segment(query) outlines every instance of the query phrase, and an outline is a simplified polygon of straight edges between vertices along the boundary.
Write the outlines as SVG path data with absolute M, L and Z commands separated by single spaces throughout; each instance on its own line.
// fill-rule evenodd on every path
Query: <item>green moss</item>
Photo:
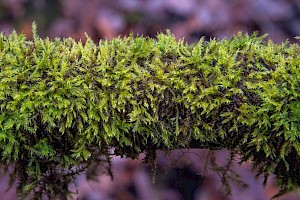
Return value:
M 19 191 L 22 197 L 33 191 L 37 199 L 46 194 L 55 198 L 66 194 L 67 184 L 71 183 L 75 175 L 91 165 L 92 161 L 99 161 L 104 165 L 109 164 L 111 148 L 115 149 L 113 154 L 134 158 L 144 151 L 153 163 L 156 149 L 169 150 L 180 148 L 187 148 L 192 143 L 201 148 L 216 149 L 226 148 L 243 156 L 242 161 L 252 160 L 254 169 L 267 178 L 269 174 L 275 174 L 277 182 L 284 193 L 297 189 L 300 184 L 300 143 L 299 139 L 300 121 L 299 81 L 300 71 L 300 50 L 299 45 L 286 42 L 279 45 L 260 37 L 239 34 L 228 40 L 211 40 L 205 43 L 203 38 L 197 44 L 189 45 L 182 40 L 176 41 L 172 33 L 158 34 L 157 39 L 138 37 L 117 38 L 110 41 L 101 41 L 96 45 L 88 38 L 86 43 L 76 42 L 71 38 L 60 40 L 39 39 L 34 30 L 34 41 L 29 41 L 22 35 L 14 32 L 9 36 L 0 33 L 0 141 L 1 163 L 5 165 L 13 164 L 15 168 L 15 178 L 19 180 Z M 53 178 L 66 187 L 58 187 L 46 181 Z

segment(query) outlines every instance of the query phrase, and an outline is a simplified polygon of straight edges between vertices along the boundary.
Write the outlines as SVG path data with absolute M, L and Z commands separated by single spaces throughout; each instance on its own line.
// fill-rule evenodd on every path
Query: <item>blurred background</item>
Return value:
M 197 42 L 201 37 L 212 38 L 229 38 L 240 31 L 250 34 L 257 30 L 260 36 L 267 33 L 274 42 L 280 43 L 287 40 L 297 42 L 294 37 L 300 35 L 300 0 L 294 0 L 186 0 L 180 1 L 170 0 L 45 0 L 0 0 L 0 31 L 9 35 L 13 30 L 24 33 L 27 37 L 31 38 L 31 25 L 34 20 L 37 24 L 40 37 L 60 38 L 69 37 L 85 41 L 85 32 L 97 43 L 99 39 L 111 39 L 116 37 L 129 35 L 131 33 L 152 37 L 158 33 L 170 29 L 177 39 L 184 37 L 187 42 L 192 43 Z M 113 166 L 114 180 L 112 181 L 109 176 L 103 175 L 99 176 L 100 182 L 87 181 L 84 174 L 78 177 L 79 193 L 73 197 L 85 200 L 202 200 L 264 200 L 269 199 L 279 191 L 271 177 L 265 189 L 262 186 L 263 178 L 254 179 L 255 172 L 251 172 L 250 163 L 246 163 L 241 166 L 237 164 L 238 160 L 233 162 L 233 166 L 236 172 L 240 174 L 242 182 L 235 181 L 236 177 L 234 173 L 228 174 L 232 176 L 231 187 L 231 196 L 226 188 L 222 187 L 222 172 L 222 167 L 226 166 L 226 159 L 230 153 L 224 150 L 212 153 L 205 150 L 191 149 L 193 150 L 176 150 L 167 155 L 162 152 L 158 152 L 156 181 L 153 185 L 150 167 L 142 164 L 143 155 L 135 160 L 126 159 L 118 157 L 113 157 Z M 17 199 L 14 188 L 7 190 L 8 175 L 0 174 L 0 199 L 7 200 Z M 300 199 L 299 195 L 294 193 L 281 197 L 280 200 L 292 200 Z M 221 166 L 220 170 L 209 170 L 217 167 L 216 162 Z M 244 189 L 245 184 L 249 185 L 248 189 Z
M 201 36 L 221 38 L 230 37 L 240 31 L 251 33 L 258 30 L 260 34 L 268 33 L 271 38 L 276 42 L 280 42 L 289 39 L 293 41 L 295 36 L 300 36 L 300 0 L 228 0 L 224 1 L 220 0 L 185 0 L 181 1 L 171 0 L 85 0 L 87 1 L 76 0 L 0 0 L 0 30 L 8 34 L 14 29 L 29 36 L 31 35 L 31 25 L 33 21 L 37 22 L 40 36 L 45 37 L 72 37 L 78 40 L 80 39 L 85 40 L 85 32 L 96 41 L 103 38 L 110 39 L 119 36 L 128 35 L 131 31 L 137 34 L 153 37 L 159 32 L 170 29 L 178 39 L 184 37 L 188 42 L 197 42 Z

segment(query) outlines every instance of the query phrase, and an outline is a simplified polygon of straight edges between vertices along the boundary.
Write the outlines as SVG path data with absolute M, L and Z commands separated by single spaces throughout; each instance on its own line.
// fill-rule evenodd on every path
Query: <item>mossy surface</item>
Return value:
M 212 149 L 226 148 L 242 155 L 243 161 L 253 160 L 253 168 L 266 177 L 275 173 L 277 182 L 283 193 L 297 189 L 300 184 L 300 142 L 299 138 L 300 124 L 300 49 L 298 44 L 283 43 L 279 45 L 255 35 L 237 35 L 230 39 L 220 40 L 213 39 L 206 43 L 203 38 L 197 43 L 192 45 L 186 44 L 183 40 L 177 41 L 171 33 L 157 35 L 157 39 L 138 37 L 117 38 L 110 41 L 102 40 L 96 45 L 88 38 L 85 44 L 75 41 L 71 38 L 50 40 L 39 38 L 34 32 L 34 39 L 30 41 L 25 36 L 14 32 L 9 36 L 0 33 L 0 143 L 1 163 L 6 166 L 11 165 L 15 168 L 14 175 L 19 181 L 19 192 L 23 197 L 33 191 L 37 199 L 46 194 L 59 197 L 71 182 L 76 174 L 96 161 L 103 165 L 110 165 L 110 157 L 113 148 L 114 154 L 134 158 L 143 152 L 147 154 L 150 161 L 154 159 L 156 150 L 170 150 L 178 148 L 188 148 L 191 142 L 198 147 Z M 56 181 L 54 185 L 49 184 L 49 180 Z

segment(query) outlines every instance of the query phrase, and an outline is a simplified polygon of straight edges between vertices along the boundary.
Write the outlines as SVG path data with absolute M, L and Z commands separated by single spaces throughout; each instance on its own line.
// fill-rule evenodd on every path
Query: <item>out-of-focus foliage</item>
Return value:
M 4 0 L 0 2 L 0 30 L 9 34 L 14 29 L 19 32 L 23 32 L 26 36 L 31 37 L 31 25 L 32 21 L 36 21 L 39 26 L 39 32 L 42 37 L 71 37 L 76 40 L 85 39 L 84 33 L 87 32 L 95 42 L 102 38 L 112 39 L 120 35 L 129 35 L 130 31 L 148 36 L 153 37 L 159 32 L 168 29 L 170 29 L 177 39 L 184 37 L 187 42 L 197 42 L 202 36 L 223 38 L 230 37 L 240 31 L 251 33 L 258 30 L 260 34 L 268 33 L 272 40 L 279 43 L 288 39 L 295 42 L 294 37 L 300 34 L 300 1 L 296 0 L 281 0 L 277 1 L 267 0 L 232 0 L 228 1 L 216 0 L 187 0 L 183 1 L 171 0 L 167 0 L 163 1 L 159 0 L 113 0 L 82 1 L 80 0 L 41 0 L 37 1 L 31 0 Z
M 146 161 L 154 163 L 156 150 L 169 150 L 194 146 L 211 149 L 226 148 L 242 156 L 242 161 L 252 160 L 254 168 L 267 179 L 270 174 L 275 174 L 278 186 L 282 188 L 282 194 L 298 188 L 300 184 L 299 103 L 299 82 L 300 50 L 299 45 L 286 42 L 279 45 L 260 37 L 239 34 L 228 40 L 211 40 L 205 43 L 203 38 L 195 45 L 188 45 L 183 40 L 177 41 L 171 33 L 157 35 L 157 39 L 130 36 L 125 38 L 116 38 L 110 41 L 102 39 L 96 46 L 89 37 L 85 44 L 75 42 L 72 38 L 51 40 L 47 39 L 43 40 L 37 36 L 34 25 L 33 41 L 26 40 L 25 36 L 14 32 L 8 37 L 0 33 L 0 141 L 1 163 L 7 165 L 11 164 L 15 166 L 14 177 L 19 180 L 19 191 L 22 197 L 34 192 L 35 198 L 40 198 L 44 195 L 51 197 L 62 197 L 67 193 L 68 185 L 73 181 L 75 176 L 96 160 L 102 166 L 110 168 L 110 154 L 135 158 L 141 153 L 147 153 Z
M 33 1 L 31 0 L 4 0 L 0 2 L 0 31 L 8 32 L 13 28 L 21 31 L 28 34 L 31 30 L 31 25 L 33 20 L 39 24 L 39 30 L 44 33 L 55 20 L 59 17 L 60 9 L 60 5 L 59 1 L 55 0 L 48 1 L 48 0 Z

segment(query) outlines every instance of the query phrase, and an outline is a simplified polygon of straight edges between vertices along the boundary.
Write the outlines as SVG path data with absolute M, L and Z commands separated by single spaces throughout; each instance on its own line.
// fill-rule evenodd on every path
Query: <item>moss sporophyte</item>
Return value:
M 111 148 L 114 148 L 114 155 L 136 158 L 141 152 L 149 156 L 147 162 L 154 163 L 156 150 L 169 150 L 183 148 L 227 149 L 240 155 L 243 161 L 252 161 L 253 168 L 267 180 L 269 175 L 274 174 L 278 185 L 281 189 L 280 195 L 300 188 L 300 143 L 299 139 L 300 123 L 300 88 L 299 84 L 300 70 L 300 49 L 298 44 L 283 43 L 277 44 L 256 35 L 239 34 L 229 39 L 204 41 L 203 37 L 198 43 L 190 45 L 181 40 L 177 41 L 170 32 L 158 34 L 156 39 L 132 36 L 110 40 L 102 40 L 96 45 L 89 37 L 85 43 L 75 41 L 71 38 L 50 40 L 39 38 L 33 24 L 33 40 L 27 40 L 24 35 L 14 32 L 8 36 L 0 34 L 0 140 L 1 164 L 13 170 L 12 177 L 18 181 L 20 198 L 25 198 L 28 194 L 37 199 L 47 195 L 54 198 L 65 197 L 69 185 L 77 175 L 96 162 L 104 166 L 110 165 Z

